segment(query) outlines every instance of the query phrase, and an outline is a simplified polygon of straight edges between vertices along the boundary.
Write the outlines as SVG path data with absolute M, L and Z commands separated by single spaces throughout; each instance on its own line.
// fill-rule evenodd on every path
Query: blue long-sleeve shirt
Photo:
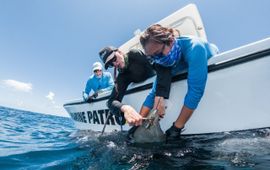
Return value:
M 103 73 L 101 77 L 102 78 L 97 78 L 94 74 L 90 76 L 90 77 L 87 82 L 85 88 L 85 93 L 89 95 L 92 89 L 95 93 L 96 92 L 100 90 L 105 90 L 103 91 L 110 90 L 114 87 L 114 83 L 113 79 L 111 75 L 111 73 L 107 72 L 103 72 Z
M 154 58 L 157 62 L 161 71 L 157 71 L 157 79 L 154 83 L 153 87 L 146 99 L 143 105 L 152 109 L 154 102 L 154 96 L 161 96 L 165 98 L 169 98 L 170 89 L 171 81 L 171 77 L 186 69 L 188 73 L 187 81 L 188 85 L 188 90 L 185 97 L 184 102 L 185 106 L 191 109 L 196 109 L 203 95 L 207 79 L 207 75 L 208 71 L 207 66 L 207 60 L 214 55 L 218 53 L 217 47 L 213 45 L 208 43 L 201 39 L 196 37 L 181 37 L 175 40 L 175 43 L 179 46 L 180 52 L 175 52 L 175 54 L 180 55 L 177 57 L 173 56 L 169 59 L 165 60 L 161 60 L 160 58 Z M 175 63 L 174 65 L 170 65 L 167 63 Z M 161 61 L 166 61 L 164 63 Z

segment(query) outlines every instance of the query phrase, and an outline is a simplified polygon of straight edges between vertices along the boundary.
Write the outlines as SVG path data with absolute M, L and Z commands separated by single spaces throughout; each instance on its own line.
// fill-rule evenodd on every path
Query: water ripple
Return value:
M 242 132 L 220 133 L 216 134 L 204 135 L 183 136 L 180 140 L 165 144 L 161 143 L 138 145 L 128 145 L 125 141 L 125 134 L 116 132 L 99 136 L 101 134 L 90 131 L 76 131 L 70 119 L 7 108 L 0 107 L 0 165 L 1 169 L 81 169 L 89 170 L 112 169 L 129 169 L 133 170 L 142 169 L 268 169 L 270 166 L 270 128 Z

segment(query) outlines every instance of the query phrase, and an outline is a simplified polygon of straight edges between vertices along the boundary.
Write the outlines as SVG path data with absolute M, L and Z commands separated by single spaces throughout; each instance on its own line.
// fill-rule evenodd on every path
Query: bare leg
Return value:
M 186 123 L 189 119 L 194 111 L 195 110 L 192 110 L 188 108 L 185 106 L 183 106 L 179 115 L 177 119 L 178 120 L 176 120 L 174 125 L 178 128 L 182 128 L 184 127 Z

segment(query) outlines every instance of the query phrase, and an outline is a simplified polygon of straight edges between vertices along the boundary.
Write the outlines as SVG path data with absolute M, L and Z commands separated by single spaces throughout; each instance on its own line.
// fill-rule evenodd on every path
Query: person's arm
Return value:
M 153 108 L 155 109 L 156 108 L 160 117 L 163 117 L 165 113 L 165 106 L 164 99 L 168 99 L 169 97 L 171 84 L 171 80 L 172 76 L 171 75 L 171 67 L 164 67 L 160 65 L 156 65 L 157 79 L 156 92 L 154 100 L 154 104 Z
M 155 65 L 156 70 L 157 74 L 157 77 L 153 85 L 151 90 L 146 98 L 140 111 L 140 114 L 145 117 L 146 116 L 147 116 L 150 110 L 154 108 L 155 110 L 156 108 L 158 112 L 157 113 L 161 116 L 159 117 L 163 117 L 165 113 L 165 107 L 164 98 L 169 98 L 170 89 L 171 83 L 171 68 L 169 67 L 164 67 L 159 65 Z
M 140 125 L 142 122 L 142 117 L 137 113 L 135 109 L 129 105 L 128 105 L 121 103 L 127 88 L 130 83 L 130 81 L 125 77 L 120 75 L 117 79 L 117 85 L 113 90 L 109 100 L 108 100 L 107 104 L 111 112 L 112 113 L 116 116 L 120 116 L 121 112 L 123 112 L 126 120 L 129 124 Z M 118 90 L 116 90 L 116 87 L 118 87 Z
M 162 97 L 166 99 L 170 98 L 169 97 L 171 84 L 171 67 L 166 67 L 156 64 L 155 65 L 155 66 L 157 74 L 156 96 Z
M 134 108 L 129 105 L 122 105 L 121 110 L 124 114 L 124 116 L 127 122 L 131 125 L 133 125 L 138 126 L 142 124 L 142 117 Z
M 113 114 L 118 117 L 120 116 L 120 110 L 121 112 L 120 108 L 121 108 L 123 104 L 122 105 L 121 101 L 123 97 L 122 98 L 120 97 L 119 99 L 118 94 L 116 88 L 117 87 L 116 85 L 113 89 L 109 99 L 107 102 L 107 106 L 112 114 Z
M 154 104 L 155 97 L 156 93 L 156 89 L 157 79 L 155 79 L 155 81 L 153 83 L 152 88 L 145 99 L 144 104 L 143 102 L 143 107 L 146 107 L 150 109 L 151 110 L 153 108 Z
M 125 75 L 123 75 L 119 74 L 116 81 L 117 81 L 117 83 L 113 89 L 110 97 L 107 103 L 107 105 L 111 112 L 117 116 L 119 116 L 120 108 L 121 108 L 123 104 L 121 103 L 124 96 L 127 88 L 130 83 L 130 82 Z
M 188 109 L 194 110 L 196 109 L 204 93 L 206 83 L 207 79 L 208 70 L 207 65 L 207 58 L 205 50 L 202 46 L 198 45 L 196 45 L 192 50 L 191 54 L 188 58 L 188 78 L 187 76 L 188 89 L 187 93 L 185 97 L 184 104 Z
M 86 84 L 85 87 L 85 89 L 83 93 L 83 98 L 86 102 L 89 98 L 89 93 L 90 93 L 92 89 L 91 84 L 91 79 L 89 79 Z
M 189 119 L 193 113 L 195 111 L 191 109 L 190 109 L 184 105 L 183 104 L 180 114 L 178 116 L 177 120 L 175 121 L 174 126 L 178 128 L 184 128 L 185 124 Z
M 117 78 L 117 82 L 115 87 L 114 87 L 110 97 L 107 103 L 108 106 L 111 112 L 117 116 L 121 116 L 119 114 L 121 111 L 121 107 L 126 104 L 121 103 L 124 96 L 128 86 L 131 82 L 130 81 L 126 75 L 119 75 Z
M 108 91 L 113 89 L 114 85 L 114 81 L 112 77 L 111 73 L 107 72 L 106 75 L 107 87 L 103 89 L 100 90 L 103 91 Z
M 142 116 L 138 113 L 137 112 L 132 106 L 125 104 L 122 103 L 116 100 L 115 99 L 112 103 L 113 106 L 117 108 L 119 114 L 120 111 L 125 114 L 124 115 L 124 116 L 127 122 L 131 125 L 135 125 L 137 126 L 142 124 Z M 118 114 L 114 114 L 117 116 L 121 116 Z
M 86 84 L 84 92 L 88 95 L 90 94 L 88 93 L 90 93 L 92 89 L 91 84 L 91 79 L 89 79 Z

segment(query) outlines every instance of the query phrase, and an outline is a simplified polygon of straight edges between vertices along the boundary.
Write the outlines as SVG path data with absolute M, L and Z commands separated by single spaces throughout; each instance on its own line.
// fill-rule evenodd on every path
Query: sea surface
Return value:
M 208 135 L 185 136 L 179 141 L 167 144 L 135 145 L 128 145 L 125 141 L 125 134 L 118 133 L 107 134 L 99 138 L 99 134 L 89 131 L 77 131 L 74 127 L 73 122 L 68 118 L 59 117 L 31 112 L 13 109 L 4 107 L 0 107 L 0 170 L 11 169 L 31 169 L 35 170 L 42 169 L 92 169 L 96 170 L 109 169 L 130 169 L 134 170 L 139 169 L 205 169 L 207 170 L 212 169 L 270 169 L 270 128 L 241 132 L 212 134 Z

